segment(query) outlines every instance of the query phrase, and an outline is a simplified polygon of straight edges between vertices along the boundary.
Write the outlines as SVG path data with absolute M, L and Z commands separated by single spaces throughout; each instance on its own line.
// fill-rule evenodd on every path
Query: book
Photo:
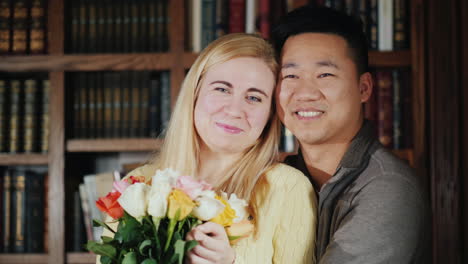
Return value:
M 102 227 L 94 227 L 92 224 L 92 219 L 96 219 L 103 220 L 101 216 L 102 216 L 101 213 L 95 205 L 95 201 L 99 199 L 98 198 L 96 187 L 96 175 L 92 174 L 90 174 L 83 177 L 86 194 L 88 201 L 89 214 L 90 218 L 89 220 L 91 224 L 92 228 L 91 227 L 93 240 L 98 241 L 99 241 L 103 230 Z
M 158 5 L 157 1 L 150 0 L 146 0 L 145 3 L 147 7 L 148 25 L 147 37 L 148 45 L 148 51 L 150 52 L 154 52 L 159 51 L 158 46 Z
M 201 33 L 202 31 L 202 0 L 194 0 L 192 1 L 191 2 L 191 8 L 188 10 L 191 10 L 191 36 L 192 44 L 191 42 L 192 51 L 196 53 L 200 52 L 202 49 Z
M 132 0 L 120 0 L 122 17 L 122 33 L 121 37 L 119 41 L 121 42 L 121 48 L 118 52 L 130 52 L 130 41 L 132 37 L 131 16 L 131 4 Z
M 23 137 L 24 135 L 23 144 L 23 149 L 25 153 L 31 153 L 36 151 L 36 145 L 37 117 L 36 113 L 37 111 L 37 107 L 38 89 L 37 80 L 32 79 L 28 79 L 24 81 L 25 87 L 24 111 L 23 128 Z
M 378 4 L 378 44 L 378 50 L 383 51 L 389 51 L 393 50 L 393 0 L 387 0 L 385 1 L 379 1 Z
M 86 188 L 84 183 L 80 183 L 82 184 L 79 184 L 79 191 L 81 203 L 82 212 L 83 220 L 85 226 L 86 234 L 86 239 L 88 240 L 92 240 L 94 239 L 92 231 L 92 219 L 89 207 L 89 203 Z
M 130 104 L 131 112 L 131 116 L 130 121 L 131 119 L 130 132 L 130 137 L 138 137 L 139 135 L 139 130 L 138 128 L 140 124 L 140 100 L 139 77 L 139 72 L 135 71 L 129 73 L 131 73 L 131 84 L 130 88 L 131 92 L 130 97 L 132 98 L 130 99 L 131 105 Z
M 254 0 L 246 0 L 245 13 L 245 32 L 248 33 L 252 34 L 256 32 L 256 24 L 255 22 L 257 10 L 256 5 L 256 1 Z
M 138 26 L 140 34 L 139 35 L 139 51 L 146 52 L 150 51 L 149 50 L 149 45 L 148 41 L 149 33 L 149 9 L 148 0 L 140 0 L 138 7 L 139 17 Z
M 12 30 L 11 32 L 12 26 L 11 22 L 12 17 L 11 0 L 0 0 L 0 54 L 6 54 L 11 52 L 11 50 Z
M 12 240 L 13 252 L 18 253 L 24 253 L 26 248 L 25 241 L 26 213 L 26 203 L 25 192 L 26 172 L 22 169 L 16 169 L 12 171 L 11 184 L 12 188 L 11 201 L 11 209 L 12 221 L 11 225 L 12 235 Z
M 378 90 L 377 94 L 378 110 L 378 118 L 377 122 L 378 130 L 378 134 L 379 140 L 383 146 L 387 147 L 391 147 L 393 143 L 393 101 L 392 97 L 393 93 L 393 88 L 391 71 L 381 69 L 377 71 L 377 84 Z
M 21 81 L 16 79 L 10 81 L 10 110 L 9 133 L 9 149 L 8 149 L 10 153 L 16 153 L 20 152 L 20 139 L 19 137 L 20 133 L 21 103 L 20 99 L 21 95 Z
M 150 93 L 149 98 L 149 125 L 148 123 L 149 136 L 152 138 L 157 138 L 160 132 L 160 89 L 160 73 L 155 73 L 151 76 L 149 92 Z
M 88 125 L 86 128 L 88 131 L 88 138 L 95 138 L 96 136 L 96 98 L 95 100 L 96 93 L 95 74 L 94 72 L 91 72 L 87 73 L 87 99 L 86 103 L 88 108 Z
M 83 251 L 83 244 L 85 244 L 87 239 L 86 234 L 86 230 L 84 226 L 83 217 L 83 213 L 81 204 L 81 200 L 79 191 L 73 192 L 73 197 L 72 226 L 73 224 L 72 231 L 72 239 L 73 237 L 71 249 L 74 252 L 78 252 Z
M 113 137 L 117 138 L 122 136 L 121 131 L 122 133 L 122 98 L 121 91 L 122 93 L 121 84 L 121 75 L 118 73 L 113 73 L 112 75 L 112 79 L 110 84 L 112 91 L 113 95 L 112 104 L 112 117 L 113 119 L 111 120 L 112 124 L 112 137 Z
M 109 72 L 105 72 L 103 77 L 104 99 L 103 97 L 104 103 L 103 107 L 104 113 L 104 120 L 103 118 L 104 126 L 104 137 L 107 138 L 111 137 L 113 133 L 114 128 L 113 127 L 113 106 L 114 102 L 113 93 L 113 87 L 111 86 L 113 78 L 114 73 Z
M 0 80 L 0 153 L 5 152 L 6 152 L 7 134 L 7 128 L 6 126 L 8 122 L 7 119 L 7 84 L 6 80 Z
M 141 44 L 140 46 L 141 40 L 140 38 L 142 34 L 143 36 L 143 32 L 140 32 L 140 11 L 139 6 L 141 5 L 141 1 L 136 0 L 130 1 L 129 0 L 130 10 L 130 22 L 131 34 L 129 37 L 130 42 L 130 46 L 129 51 L 132 52 L 140 52 L 141 50 Z
M 368 26 L 368 31 L 367 29 L 368 34 L 369 48 L 372 50 L 377 50 L 379 47 L 379 42 L 378 21 L 378 11 L 378 0 L 369 0 L 368 5 L 369 10 L 367 28 Z
M 102 73 L 98 72 L 99 73 L 95 73 L 95 91 L 94 89 L 96 104 L 95 102 L 96 126 L 96 138 L 100 138 L 104 137 L 104 94 L 103 77 Z
M 1 194 L 2 196 L 2 209 L 1 213 L 2 213 L 1 217 L 3 220 L 1 228 L 2 232 L 2 246 L 3 244 L 2 252 L 7 253 L 12 252 L 12 237 L 11 233 L 12 229 L 12 219 L 11 204 L 12 206 L 11 200 L 12 186 L 11 181 L 12 183 L 11 177 L 12 177 L 10 169 L 6 169 L 3 174 L 3 190 Z
M 28 15 L 27 0 L 15 0 L 13 1 L 12 36 L 12 53 L 19 54 L 23 54 L 27 53 L 28 35 Z
M 78 79 L 77 83 L 80 85 L 78 89 L 80 90 L 80 112 L 81 110 L 80 116 L 79 114 L 81 120 L 80 121 L 81 125 L 80 126 L 81 130 L 80 134 L 81 138 L 88 138 L 89 136 L 89 111 L 88 106 L 89 108 L 88 101 L 89 101 L 88 96 L 88 74 L 86 73 L 79 73 L 77 77 Z
M 88 30 L 88 43 L 87 47 L 85 51 L 87 53 L 95 53 L 97 50 L 98 43 L 97 28 L 97 1 L 92 0 L 88 0 L 87 4 L 88 14 L 87 20 Z
M 201 8 L 202 15 L 201 13 L 201 48 L 203 49 L 204 48 L 215 39 L 215 30 L 216 8 L 215 4 L 216 4 L 215 0 L 202 0 L 201 3 L 202 7 Z
M 81 24 L 80 15 L 80 0 L 75 0 L 70 3 L 69 13 L 70 17 L 70 29 L 69 27 L 70 33 L 69 37 L 70 41 L 70 52 L 74 53 L 79 51 L 80 35 L 79 36 L 80 30 L 80 22 Z
M 259 4 L 259 28 L 261 36 L 265 39 L 269 39 L 270 35 L 270 27 L 271 23 L 270 16 L 271 10 L 270 1 L 268 0 L 261 0 Z
M 228 17 L 228 4 L 227 0 L 216 0 L 216 5 L 215 26 L 215 34 L 216 34 L 215 38 L 218 38 L 226 34 L 228 29 L 227 27 Z
M 160 8 L 157 9 L 160 11 L 158 20 L 160 25 L 158 30 L 159 34 L 160 34 L 158 38 L 160 41 L 159 47 L 161 52 L 167 52 L 169 48 L 169 39 L 168 28 L 169 20 L 168 5 L 168 1 L 170 0 L 160 0 Z
M 140 95 L 140 116 L 139 133 L 138 133 L 140 137 L 147 137 L 148 135 L 148 127 L 149 105 L 149 97 L 150 99 L 149 90 L 149 83 L 150 79 L 148 71 L 144 71 L 140 72 L 140 74 L 141 78 L 139 83 Z
M 245 30 L 245 1 L 247 0 L 230 0 L 229 5 L 229 10 L 230 14 L 229 19 L 229 33 L 233 33 L 244 32 Z
M 171 114 L 171 100 L 170 77 L 169 72 L 165 71 L 163 71 L 160 76 L 161 92 L 160 91 L 161 99 L 160 97 L 161 121 L 161 132 L 164 134 L 167 128 Z
M 76 0 L 78 5 L 79 5 L 79 23 L 78 44 L 79 42 L 78 49 L 75 51 L 79 53 L 84 53 L 88 51 L 89 35 L 89 30 L 88 19 L 89 21 L 88 12 L 88 4 L 89 0 Z
M 50 84 L 50 80 L 44 79 L 46 80 L 42 80 L 42 112 L 41 110 L 42 118 L 41 116 L 42 122 L 40 135 L 41 139 L 40 138 L 41 145 L 41 152 L 46 154 L 49 150 L 49 145 L 50 123 L 50 95 L 51 91 Z
M 45 192 L 44 179 L 45 175 L 42 173 L 37 173 L 30 171 L 26 171 L 25 192 L 25 215 L 26 219 L 25 228 L 25 252 L 34 253 L 44 252 L 44 229 L 45 223 L 44 219 L 45 205 Z
M 125 71 L 121 73 L 122 75 L 122 79 L 121 83 L 122 87 L 122 97 L 121 102 L 122 112 L 121 135 L 121 137 L 129 137 L 130 135 L 130 130 L 132 126 L 132 120 L 131 118 L 132 114 L 131 101 L 131 92 L 132 76 L 130 72 L 129 71 Z
M 394 22 L 393 33 L 393 46 L 395 50 L 407 49 L 409 47 L 408 16 L 409 10 L 408 1 L 402 0 L 394 0 L 394 19 L 393 24 Z
M 29 35 L 29 52 L 32 54 L 39 54 L 46 53 L 46 17 L 47 19 L 46 12 L 47 8 L 46 6 L 47 0 L 31 0 L 30 15 L 30 19 L 29 28 L 30 26 Z
M 403 134 L 402 127 L 402 103 L 401 92 L 400 73 L 398 69 L 395 69 L 391 71 L 392 77 L 393 102 L 392 106 L 393 110 L 393 144 L 392 149 L 402 149 L 402 138 Z

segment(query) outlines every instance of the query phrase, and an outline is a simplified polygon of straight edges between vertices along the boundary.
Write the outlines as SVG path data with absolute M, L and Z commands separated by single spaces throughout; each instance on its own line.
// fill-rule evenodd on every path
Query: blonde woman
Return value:
M 192 175 L 213 185 L 217 190 L 236 194 L 249 202 L 250 217 L 256 226 L 254 234 L 231 247 L 224 229 L 215 223 L 208 223 L 198 226 L 188 234 L 187 239 L 196 239 L 199 243 L 187 256 L 187 263 L 313 263 L 316 216 L 316 202 L 313 190 L 309 181 L 301 172 L 286 165 L 278 163 L 278 143 L 280 132 L 280 124 L 274 109 L 274 92 L 278 67 L 272 47 L 264 40 L 256 36 L 245 34 L 231 34 L 216 40 L 203 51 L 192 66 L 184 81 L 177 100 L 161 151 L 152 162 L 131 172 L 132 176 L 144 176 L 149 180 L 157 169 L 173 168 L 185 175 Z

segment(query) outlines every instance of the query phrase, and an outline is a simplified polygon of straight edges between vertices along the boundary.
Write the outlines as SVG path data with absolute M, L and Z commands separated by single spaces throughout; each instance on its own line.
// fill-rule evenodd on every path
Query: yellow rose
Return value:
M 210 220 L 212 222 L 217 223 L 223 226 L 224 227 L 232 225 L 233 221 L 236 217 L 236 213 L 234 209 L 232 209 L 232 208 L 226 200 L 217 195 L 215 198 L 223 203 L 225 206 L 223 211 L 215 217 Z
M 245 238 L 249 236 L 253 231 L 254 227 L 252 223 L 248 220 L 244 220 L 237 223 L 234 223 L 230 226 L 225 228 L 227 234 L 231 244 L 233 245 L 243 238 Z
M 168 198 L 168 210 L 167 214 L 168 218 L 173 219 L 174 219 L 178 210 L 180 210 L 179 216 L 176 220 L 178 221 L 183 219 L 189 215 L 194 207 L 195 207 L 195 203 L 192 200 L 187 194 L 182 191 L 178 189 L 174 189 L 170 194 Z

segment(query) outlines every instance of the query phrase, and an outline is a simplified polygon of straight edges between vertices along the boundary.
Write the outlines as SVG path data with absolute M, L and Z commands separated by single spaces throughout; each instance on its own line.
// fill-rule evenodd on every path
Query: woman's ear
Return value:
M 359 84 L 360 93 L 361 103 L 367 102 L 369 99 L 372 93 L 373 89 L 373 83 L 372 76 L 369 72 L 365 72 L 367 73 L 363 73 L 360 77 Z

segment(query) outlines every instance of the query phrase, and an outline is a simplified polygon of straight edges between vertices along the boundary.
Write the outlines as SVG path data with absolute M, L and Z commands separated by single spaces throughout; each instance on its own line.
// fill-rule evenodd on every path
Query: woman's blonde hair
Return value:
M 196 175 L 200 159 L 200 139 L 196 131 L 194 123 L 194 109 L 202 81 L 206 72 L 212 67 L 235 58 L 244 57 L 258 58 L 265 62 L 276 78 L 278 67 L 273 49 L 269 43 L 258 36 L 241 33 L 236 33 L 223 36 L 210 44 L 203 50 L 192 66 L 183 83 L 166 132 L 164 142 L 159 153 L 152 162 L 158 168 L 173 168 L 186 175 Z M 278 153 L 278 143 L 280 132 L 280 122 L 275 112 L 275 103 L 273 99 L 269 120 L 260 137 L 231 168 L 219 175 L 220 183 L 217 189 L 229 193 L 234 193 L 250 202 L 252 216 L 256 217 L 255 196 L 251 196 L 252 192 L 264 191 L 268 186 L 263 174 L 277 161 Z

